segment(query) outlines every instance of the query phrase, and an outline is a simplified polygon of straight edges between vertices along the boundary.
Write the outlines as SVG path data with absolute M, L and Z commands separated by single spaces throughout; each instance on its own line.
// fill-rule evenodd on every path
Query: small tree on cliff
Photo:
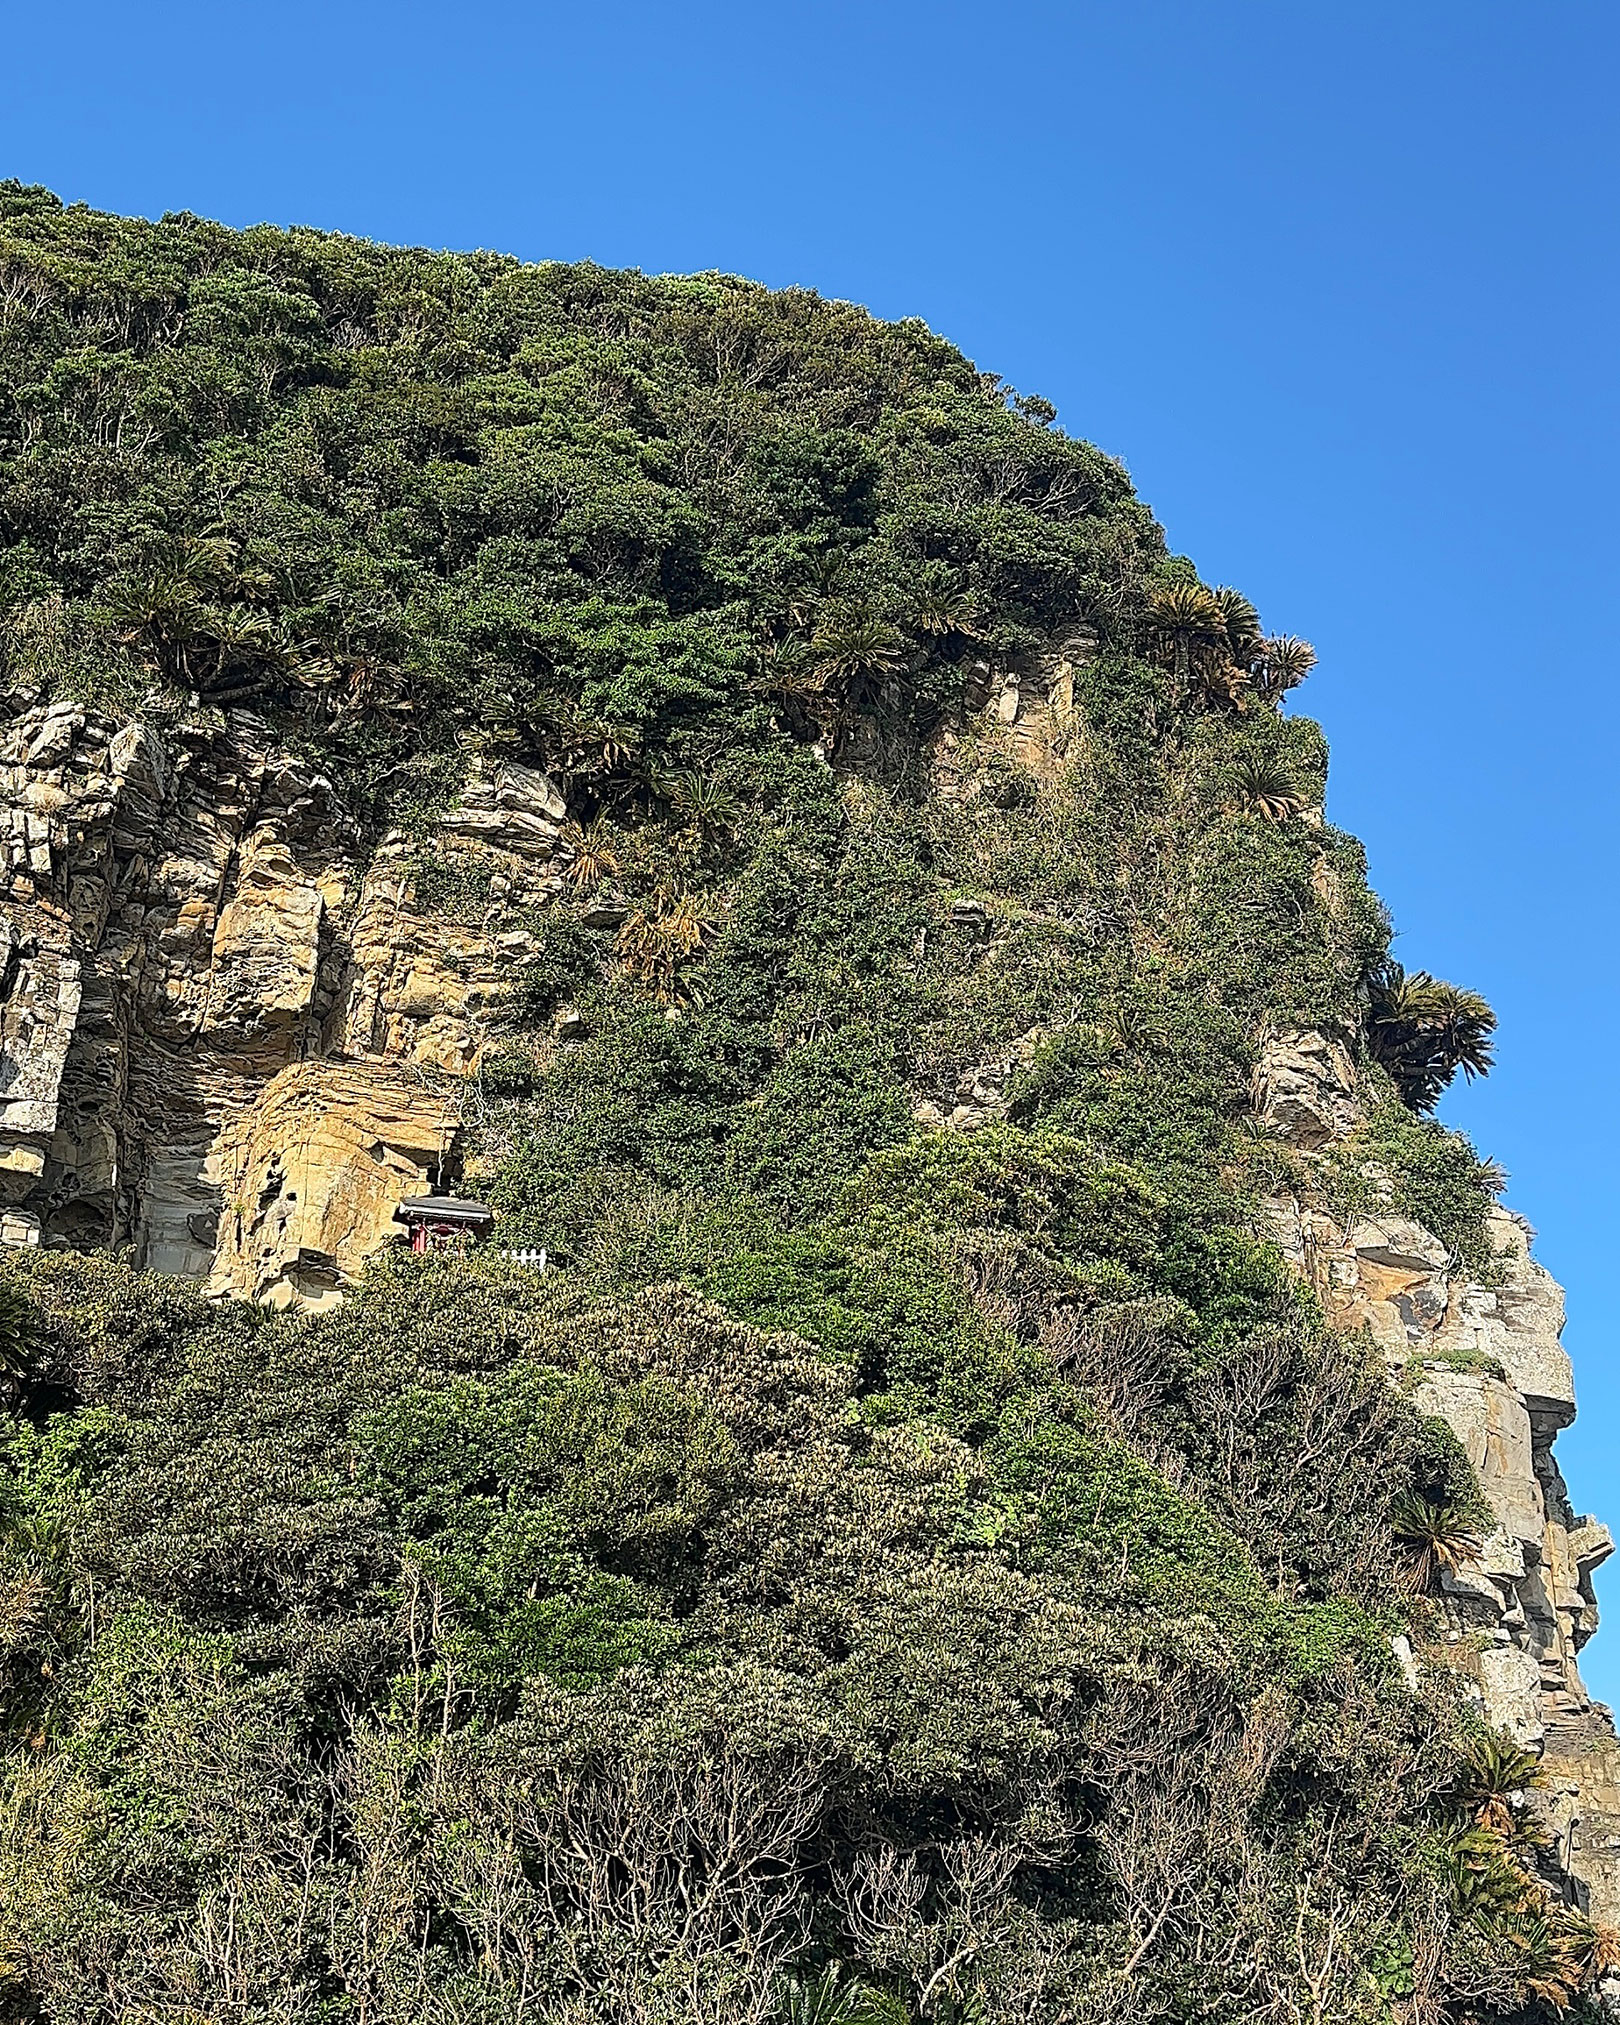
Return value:
M 1198 583 L 1174 582 L 1155 586 L 1149 594 L 1149 614 L 1155 646 L 1176 677 L 1179 690 L 1189 690 L 1194 678 L 1226 662 L 1228 645 L 1224 614 L 1215 595 Z
M 1412 1595 L 1426 1595 L 1437 1577 L 1446 1574 L 1454 1576 L 1480 1559 L 1484 1545 L 1468 1513 L 1454 1503 L 1411 1495 L 1398 1500 L 1390 1512 L 1391 1531 L 1404 1552 L 1404 1584 Z
M 1418 1111 L 1429 1112 L 1460 1068 L 1469 1079 L 1487 1074 L 1493 1064 L 1494 1012 L 1481 996 L 1421 972 L 1408 974 L 1394 959 L 1387 959 L 1368 977 L 1368 1038 L 1372 1051 L 1391 1076 L 1404 1101 Z

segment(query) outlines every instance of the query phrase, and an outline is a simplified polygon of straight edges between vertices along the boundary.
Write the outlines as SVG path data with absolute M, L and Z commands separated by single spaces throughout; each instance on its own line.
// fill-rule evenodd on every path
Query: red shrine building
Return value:
M 462 1248 L 470 1241 L 479 1241 L 488 1235 L 494 1220 L 494 1211 L 483 1203 L 450 1196 L 419 1196 L 405 1199 L 395 1212 L 396 1219 L 407 1227 L 412 1252 Z

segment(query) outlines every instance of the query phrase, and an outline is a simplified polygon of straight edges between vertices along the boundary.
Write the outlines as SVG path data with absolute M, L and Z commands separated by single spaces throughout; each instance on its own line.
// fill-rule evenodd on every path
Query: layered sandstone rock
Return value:
M 424 846 L 393 835 L 373 850 L 319 769 L 286 751 L 250 713 L 207 713 L 167 727 L 117 722 L 70 703 L 18 716 L 0 734 L 0 1243 L 132 1244 L 140 1263 L 205 1279 L 217 1290 L 275 1302 L 329 1300 L 390 1235 L 393 1201 L 424 1188 L 454 1158 L 456 1082 L 476 1068 L 500 1000 L 529 949 L 532 912 L 558 888 L 564 801 L 544 774 L 510 764 L 472 774 L 425 847 L 437 863 L 475 858 L 491 900 L 476 920 L 417 906 L 412 873 Z
M 324 1308 L 337 1302 L 371 1253 L 400 1233 L 394 1214 L 401 1199 L 419 1192 L 448 1156 L 458 1126 L 455 1099 L 385 1062 L 324 1059 L 290 1066 L 273 1077 L 249 1107 L 229 1120 L 211 1148 L 203 1176 L 219 1202 L 209 1270 L 210 1290 L 278 1307 Z
M 1442 1581 L 1452 1662 L 1464 1672 L 1488 1718 L 1543 1755 L 1548 1777 L 1545 1802 L 1562 1860 L 1596 1912 L 1620 1924 L 1620 1751 L 1607 1710 L 1591 1702 L 1576 1657 L 1598 1623 L 1592 1575 L 1614 1549 L 1607 1527 L 1574 1512 L 1553 1451 L 1557 1435 L 1575 1416 L 1573 1376 L 1561 1339 L 1565 1316 L 1563 1292 L 1531 1255 L 1532 1231 L 1522 1218 L 1501 1207 L 1491 1211 L 1492 1285 L 1481 1284 L 1424 1226 L 1392 1210 L 1339 1224 L 1307 1187 L 1270 1205 L 1276 1236 L 1294 1269 L 1312 1281 L 1330 1318 L 1345 1329 L 1365 1329 L 1421 1409 L 1445 1419 L 1468 1453 L 1495 1521 L 1479 1561 Z M 1362 1112 L 1349 1055 L 1339 1043 L 1317 1034 L 1282 1033 L 1267 1043 L 1256 1082 L 1257 1115 L 1306 1160 L 1349 1138 Z

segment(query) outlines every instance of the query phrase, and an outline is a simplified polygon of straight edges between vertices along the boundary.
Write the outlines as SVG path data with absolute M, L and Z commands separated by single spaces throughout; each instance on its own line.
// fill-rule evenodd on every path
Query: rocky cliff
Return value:
M 743 281 L 390 249 L 332 234 L 114 218 L 0 182 L 0 1239 L 0 1901 L 0 2016 L 100 2025 L 146 2016 L 425 2025 L 780 2025 L 810 2015 L 922 2025 L 1461 2025 L 1585 2016 L 1619 1961 L 1614 1740 L 1577 1671 L 1606 1534 L 1572 1512 L 1553 1456 L 1573 1403 L 1558 1302 L 1484 1160 L 1433 1114 L 1453 1076 L 1488 1072 L 1495 1014 L 1469 987 L 1402 968 L 1358 843 L 1325 819 L 1326 741 L 1288 702 L 1316 654 L 1176 553 L 1121 466 L 921 325 Z M 400 1198 L 463 1182 L 496 1212 L 492 1244 L 419 1257 L 399 1243 Z
M 0 1169 L 6 1242 L 130 1247 L 140 1265 L 205 1280 L 213 1291 L 280 1305 L 332 1300 L 391 1233 L 396 1202 L 450 1171 L 458 1146 L 457 1090 L 487 1041 L 488 1010 L 528 943 L 515 908 L 561 883 L 552 867 L 564 806 L 545 775 L 512 764 L 471 780 L 419 850 L 475 857 L 493 897 L 482 920 L 462 925 L 416 909 L 407 840 L 394 833 L 369 853 L 330 782 L 286 752 L 248 712 L 206 713 L 159 730 L 61 705 L 24 711 L 0 734 L 0 790 L 5 806 L 0 1034 Z
M 533 945 L 531 909 L 565 892 L 567 808 L 545 774 L 510 763 L 471 776 L 422 836 L 389 832 L 370 851 L 330 780 L 286 750 L 249 711 L 201 712 L 156 729 L 64 703 L 22 710 L 0 740 L 4 913 L 0 917 L 0 1241 L 12 1246 L 127 1247 L 139 1266 L 203 1281 L 211 1293 L 311 1311 L 339 1303 L 377 1249 L 399 1240 L 396 1204 L 455 1173 L 463 1154 L 465 1083 L 491 1044 L 500 997 Z M 1598 1625 L 1591 1575 L 1614 1550 L 1607 1527 L 1572 1510 L 1553 1446 L 1576 1412 L 1561 1290 L 1530 1254 L 1531 1228 L 1506 1208 L 1490 1214 L 1495 1267 L 1486 1285 L 1423 1225 L 1392 1211 L 1337 1221 L 1308 1182 L 1314 1166 L 1350 1140 L 1364 1112 L 1350 1051 L 1319 1031 L 1273 1034 L 1255 1077 L 1256 1119 L 1300 1156 L 1306 1187 L 1270 1203 L 1276 1243 L 1340 1328 L 1369 1333 L 1398 1385 L 1460 1438 L 1496 1521 L 1479 1561 L 1441 1578 L 1453 1660 L 1487 1718 L 1542 1755 L 1551 1777 L 1542 1803 L 1564 1867 L 1598 1915 L 1620 1924 L 1620 1754 L 1608 1712 L 1585 1691 L 1576 1656 Z M 1049 768 L 1068 734 L 1072 646 L 1038 679 L 1007 677 L 985 709 L 1022 765 Z M 951 1103 L 920 1097 L 914 1115 L 926 1131 L 975 1131 L 1004 1113 L 1007 1085 L 1047 1036 L 1034 1029 L 961 1074 Z M 425 862 L 471 870 L 488 899 L 472 922 L 418 903 L 416 871 Z M 952 924 L 982 931 L 984 908 L 961 900 Z M 939 754 L 944 793 L 953 793 L 950 738 Z
M 1270 1204 L 1278 1244 L 1294 1270 L 1309 1280 L 1336 1325 L 1369 1334 L 1399 1383 L 1423 1410 L 1443 1418 L 1462 1441 L 1495 1521 L 1479 1559 L 1440 1577 L 1454 1658 L 1488 1719 L 1542 1755 L 1550 1778 L 1543 1804 L 1563 1862 L 1604 1919 L 1620 1921 L 1620 1754 L 1609 1709 L 1592 1701 L 1580 1677 L 1577 1654 L 1598 1627 L 1592 1574 L 1615 1550 L 1608 1526 L 1574 1511 L 1554 1453 L 1557 1436 L 1576 1416 L 1573 1372 L 1561 1339 L 1565 1316 L 1564 1292 L 1531 1255 L 1532 1230 L 1524 1218 L 1502 1207 L 1489 1213 L 1493 1271 L 1485 1285 L 1434 1234 L 1407 1216 L 1383 1212 L 1340 1222 L 1308 1191 Z M 1256 1108 L 1260 1121 L 1304 1156 L 1305 1173 L 1330 1150 L 1349 1141 L 1361 1115 L 1354 1067 L 1345 1046 L 1316 1031 L 1272 1035 L 1257 1074 Z

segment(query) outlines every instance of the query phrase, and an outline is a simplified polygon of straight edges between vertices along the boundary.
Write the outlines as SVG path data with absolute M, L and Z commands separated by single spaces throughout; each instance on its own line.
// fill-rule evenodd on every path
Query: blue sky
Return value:
M 1355 8 L 1245 0 L 816 4 L 476 4 L 80 5 L 49 10 L 10 2 L 0 87 L 0 170 L 108 209 L 315 224 L 390 239 L 682 271 L 718 267 L 922 317 L 1127 464 L 1179 550 L 1255 598 L 1269 627 L 1313 638 L 1323 663 L 1302 697 L 1333 740 L 1332 817 L 1364 838 L 1406 960 L 1486 992 L 1502 1016 L 1498 1072 L 1445 1106 L 1512 1175 L 1509 1199 L 1540 1228 L 1540 1256 L 1567 1283 L 1583 1417 L 1560 1446 L 1576 1503 L 1620 1522 L 1620 1285 L 1611 1240 L 1620 1149 L 1613 767 L 1619 709 L 1608 610 L 1620 524 L 1614 354 L 1620 14 L 1602 4 L 1363 0 Z M 1595 1690 L 1620 1700 L 1620 1576 L 1612 1628 L 1587 1655 Z

